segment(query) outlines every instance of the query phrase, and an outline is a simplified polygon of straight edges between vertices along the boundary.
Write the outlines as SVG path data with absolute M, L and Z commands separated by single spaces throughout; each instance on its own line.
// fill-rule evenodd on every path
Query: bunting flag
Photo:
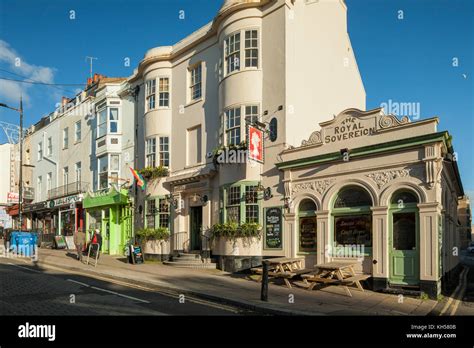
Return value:
M 131 167 L 130 168 L 131 172 L 135 179 L 137 185 L 143 190 L 145 190 L 146 186 L 146 183 L 142 175 L 135 170 Z

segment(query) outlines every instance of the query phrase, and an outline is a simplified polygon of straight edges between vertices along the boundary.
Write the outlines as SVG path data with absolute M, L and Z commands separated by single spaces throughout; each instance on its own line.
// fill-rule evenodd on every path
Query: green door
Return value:
M 190 210 L 190 250 L 201 250 L 201 240 L 202 218 L 202 206 L 197 207 L 191 207 Z
M 419 229 L 418 214 L 416 210 L 401 209 L 393 211 L 390 215 L 390 237 L 389 241 L 390 267 L 390 283 L 396 285 L 419 285 L 419 270 L 420 266 L 419 247 Z
M 107 208 L 103 211 L 103 216 L 101 229 L 102 243 L 102 247 L 101 249 L 103 253 L 109 253 L 110 251 L 110 228 L 111 230 L 110 221 L 110 210 L 111 209 Z

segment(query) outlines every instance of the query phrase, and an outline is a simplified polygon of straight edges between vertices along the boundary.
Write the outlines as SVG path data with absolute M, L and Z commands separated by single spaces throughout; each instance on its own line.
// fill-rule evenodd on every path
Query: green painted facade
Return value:
M 133 236 L 133 222 L 132 209 L 127 190 L 118 191 L 112 188 L 107 190 L 97 192 L 86 196 L 83 202 L 83 206 L 86 210 L 86 228 L 88 241 L 92 231 L 97 228 L 99 229 L 103 240 L 101 249 L 103 253 L 114 255 L 123 255 L 126 244 Z

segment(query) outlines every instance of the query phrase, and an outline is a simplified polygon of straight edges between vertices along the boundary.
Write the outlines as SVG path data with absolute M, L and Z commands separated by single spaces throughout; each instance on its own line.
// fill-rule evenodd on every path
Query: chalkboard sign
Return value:
M 266 209 L 265 214 L 265 249 L 282 249 L 282 207 L 272 207 Z
M 144 263 L 144 256 L 142 250 L 142 249 L 140 246 L 136 245 L 135 246 L 131 245 L 130 247 L 131 249 L 131 253 L 132 263 L 135 264 L 140 264 Z
M 56 236 L 54 237 L 56 248 L 57 249 L 65 249 L 67 247 L 65 238 L 63 237 L 65 236 Z

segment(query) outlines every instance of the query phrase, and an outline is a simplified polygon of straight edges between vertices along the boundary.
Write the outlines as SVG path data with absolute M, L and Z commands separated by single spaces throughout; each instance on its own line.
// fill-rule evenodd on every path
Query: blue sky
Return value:
M 348 12 L 348 30 L 367 94 L 367 109 L 379 107 L 383 103 L 411 103 L 420 109 L 421 119 L 436 116 L 440 118 L 439 130 L 449 130 L 453 137 L 465 190 L 474 198 L 474 107 L 473 63 L 474 59 L 474 0 L 347 0 Z M 94 71 L 110 76 L 129 76 L 149 48 L 173 44 L 211 20 L 221 5 L 221 0 L 0 0 L 0 77 L 22 79 L 18 75 L 49 83 L 84 84 L 89 74 L 89 64 L 84 60 L 86 56 L 99 57 L 94 63 Z M 25 125 L 30 125 L 52 111 L 62 95 L 72 96 L 80 86 L 62 86 L 58 88 L 14 83 L 0 80 L 0 101 L 16 106 L 20 88 L 25 98 Z M 17 113 L 0 109 L 0 121 L 17 122 Z M 12 63 L 17 56 L 22 60 L 18 68 Z M 130 58 L 130 68 L 123 65 L 126 57 Z M 0 144 L 6 141 L 5 135 L 0 133 Z M 180 10 L 184 10 L 185 19 L 179 19 Z M 74 11 L 75 19 L 71 19 L 70 11 Z M 452 66 L 456 59 L 458 67 Z

